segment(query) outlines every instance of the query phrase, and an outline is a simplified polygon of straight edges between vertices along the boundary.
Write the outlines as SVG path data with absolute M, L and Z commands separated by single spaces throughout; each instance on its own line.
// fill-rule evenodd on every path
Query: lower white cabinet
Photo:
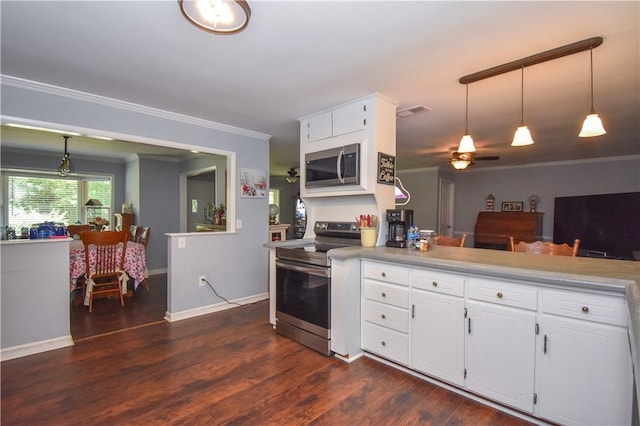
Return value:
M 460 386 L 464 386 L 464 299 L 460 297 L 455 297 L 422 290 L 413 289 L 411 293 L 413 308 L 413 313 L 411 329 L 411 367 L 416 370 Z
M 466 342 L 466 367 L 467 373 L 466 388 L 474 392 L 525 411 L 532 413 L 534 401 L 535 335 L 536 317 L 535 312 L 511 307 L 471 300 L 467 301 Z
M 487 276 L 472 276 L 374 261 L 362 261 L 362 349 L 476 394 L 549 421 L 561 424 L 631 424 L 633 405 L 633 374 L 627 328 L 628 317 L 625 298 L 621 295 L 585 290 L 504 281 Z
M 545 305 L 540 328 L 541 347 L 540 352 L 538 396 L 538 416 L 561 424 L 629 425 L 632 421 L 633 378 L 627 329 L 617 324 L 621 319 L 619 313 L 624 310 L 624 298 L 584 295 L 566 292 L 549 292 L 544 298 Z M 567 316 L 551 315 L 545 311 L 562 314 Z M 574 314 L 579 315 L 583 319 L 575 319 Z

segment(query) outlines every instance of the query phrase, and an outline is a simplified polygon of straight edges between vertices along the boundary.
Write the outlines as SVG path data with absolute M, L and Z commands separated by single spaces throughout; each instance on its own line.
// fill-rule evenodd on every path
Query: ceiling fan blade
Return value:
M 476 156 L 478 157 L 474 157 L 473 160 L 498 160 L 501 158 L 498 156 Z

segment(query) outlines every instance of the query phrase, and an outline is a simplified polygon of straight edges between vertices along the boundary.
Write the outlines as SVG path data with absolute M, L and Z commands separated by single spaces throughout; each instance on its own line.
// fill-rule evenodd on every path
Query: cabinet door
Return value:
M 544 418 L 564 424 L 631 424 L 633 385 L 633 380 L 628 339 L 626 328 L 617 326 L 548 315 L 543 315 L 541 326 L 540 382 L 538 395 L 539 415 Z
M 307 138 L 308 142 L 311 142 L 319 140 L 328 138 L 332 136 L 332 112 L 328 112 L 309 118 L 307 122 Z
M 439 294 L 429 291 L 413 290 L 411 294 L 413 306 L 413 316 L 411 324 L 411 367 L 414 369 L 460 386 L 464 386 L 464 299 L 457 297 Z
M 333 136 L 337 136 L 364 129 L 366 124 L 366 104 L 363 102 L 356 102 L 356 103 L 344 106 L 335 110 L 333 113 Z
M 532 412 L 534 392 L 535 312 L 477 301 L 467 301 L 468 316 L 465 325 L 466 338 L 466 367 L 467 373 L 466 386 L 469 390 L 528 412 Z

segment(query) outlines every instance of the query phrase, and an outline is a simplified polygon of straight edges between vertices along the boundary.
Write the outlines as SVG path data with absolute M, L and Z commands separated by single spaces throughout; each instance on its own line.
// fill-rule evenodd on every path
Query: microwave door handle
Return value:
M 344 150 L 341 150 L 338 155 L 337 160 L 337 177 L 341 184 L 344 184 L 344 178 L 342 175 L 341 166 L 342 168 L 342 162 L 344 155 Z

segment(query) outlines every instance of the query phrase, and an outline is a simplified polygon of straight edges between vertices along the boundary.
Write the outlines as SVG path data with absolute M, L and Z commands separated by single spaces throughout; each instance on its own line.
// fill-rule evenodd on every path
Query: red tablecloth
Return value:
M 141 244 L 129 241 L 126 248 L 124 263 L 124 269 L 129 277 L 135 280 L 135 289 L 143 281 L 147 275 L 146 258 L 145 247 Z M 85 273 L 84 244 L 79 240 L 73 240 L 70 244 L 70 292 L 76 288 L 76 279 Z

